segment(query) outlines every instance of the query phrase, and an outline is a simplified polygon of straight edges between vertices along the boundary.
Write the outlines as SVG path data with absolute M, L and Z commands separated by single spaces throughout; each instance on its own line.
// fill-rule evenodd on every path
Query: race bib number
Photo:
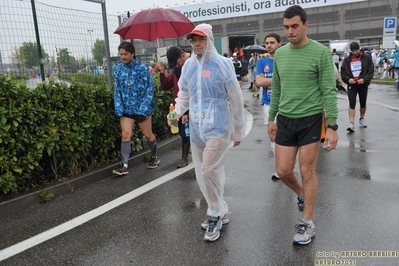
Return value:
M 359 77 L 360 73 L 362 69 L 361 62 L 359 61 L 355 62 L 351 62 L 351 65 L 352 73 L 355 78 L 358 77 Z
M 194 123 L 202 125 L 205 124 L 208 126 L 213 126 L 214 122 L 214 111 L 212 108 L 208 108 L 212 105 L 209 103 L 203 103 L 201 106 L 201 111 L 198 104 L 193 104 L 190 108 L 190 123 Z

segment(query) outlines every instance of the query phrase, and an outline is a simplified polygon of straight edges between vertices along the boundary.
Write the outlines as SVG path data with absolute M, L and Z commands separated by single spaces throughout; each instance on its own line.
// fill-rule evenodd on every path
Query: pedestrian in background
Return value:
M 272 95 L 268 120 L 268 132 L 271 140 L 276 142 L 276 160 L 277 172 L 281 180 L 297 194 L 298 208 L 302 218 L 295 227 L 294 244 L 308 244 L 315 236 L 315 227 L 313 221 L 313 215 L 318 189 L 318 182 L 316 174 L 316 165 L 320 146 L 320 142 L 323 124 L 323 112 L 326 108 L 328 124 L 325 140 L 325 145 L 328 150 L 336 149 L 338 138 L 336 121 L 338 112 L 333 63 L 331 53 L 325 46 L 308 38 L 306 32 L 309 25 L 306 13 L 300 5 L 293 5 L 284 11 L 283 27 L 289 44 L 283 46 L 275 52 L 272 85 Z M 302 184 L 299 181 L 294 171 L 295 159 L 299 151 L 299 162 Z M 277 123 L 273 122 L 277 114 Z M 292 67 L 299 64 L 301 67 Z
M 114 87 L 114 95 L 115 115 L 119 117 L 122 134 L 121 146 L 122 166 L 121 168 L 113 170 L 113 174 L 123 176 L 129 174 L 128 165 L 128 161 L 131 151 L 131 138 L 134 125 L 137 123 L 146 139 L 151 152 L 151 159 L 148 165 L 150 169 L 155 168 L 161 163 L 157 156 L 157 145 L 156 138 L 152 131 L 152 115 L 154 111 L 154 89 L 152 77 L 148 67 L 135 57 L 135 48 L 131 42 L 122 42 L 118 48 L 119 54 L 123 63 L 119 64 L 115 69 L 114 78 L 115 82 Z
M 366 112 L 366 104 L 368 91 L 368 87 L 374 75 L 374 65 L 372 61 L 372 57 L 368 54 L 364 53 L 360 50 L 360 45 L 356 42 L 352 42 L 350 45 L 351 55 L 344 59 L 341 69 L 341 75 L 343 82 L 348 85 L 348 91 L 349 107 L 348 112 L 350 124 L 347 129 L 348 133 L 351 133 L 355 131 L 355 125 L 354 125 L 356 101 L 357 95 L 359 95 L 360 111 L 359 125 L 363 128 L 367 127 L 364 117 Z
M 258 90 L 256 84 L 256 71 L 257 57 L 256 53 L 252 53 L 250 58 L 248 67 L 249 75 L 248 74 L 250 85 L 249 90 L 251 90 L 257 92 Z
M 233 53 L 233 62 L 232 60 L 234 67 L 235 71 L 235 75 L 237 79 L 241 89 L 242 87 L 242 64 L 240 60 L 238 58 L 238 53 Z
M 389 59 L 394 59 L 395 61 L 395 70 L 397 74 L 396 76 L 397 80 L 397 90 L 399 90 L 399 41 L 395 40 L 394 43 L 396 47 L 394 52 L 393 50 L 389 55 Z
M 256 82 L 262 90 L 262 95 L 261 104 L 263 107 L 264 120 L 264 124 L 268 125 L 268 120 L 270 104 L 272 93 L 271 88 L 273 73 L 274 55 L 276 51 L 282 44 L 280 35 L 275 33 L 271 33 L 266 36 L 264 40 L 265 46 L 267 50 L 268 55 L 258 60 L 256 70 L 257 68 Z M 275 141 L 270 141 L 272 151 L 275 157 Z M 280 179 L 276 171 L 272 174 L 272 179 Z
M 241 76 L 241 80 L 244 82 L 248 82 L 248 76 L 247 78 L 248 72 L 248 68 L 249 62 L 246 58 L 246 56 L 243 56 L 241 61 L 242 67 Z
M 174 89 L 173 95 L 174 103 L 177 96 L 179 90 L 178 81 L 181 75 L 181 69 L 187 59 L 190 58 L 191 54 L 176 46 L 171 46 L 167 51 L 167 56 L 169 68 L 174 70 L 167 76 L 164 75 L 163 67 L 160 71 L 160 78 L 161 86 L 163 90 L 168 90 L 172 88 Z M 190 147 L 190 138 L 186 134 L 185 129 L 186 123 L 189 123 L 188 115 L 189 111 L 188 110 L 183 114 L 178 121 L 179 133 L 182 139 L 182 158 L 177 167 L 178 168 L 184 167 L 188 165 L 188 159 Z
M 334 48 L 332 52 L 333 61 L 335 65 L 338 70 L 340 69 L 341 56 L 337 53 L 336 49 Z
M 212 26 L 208 24 L 198 24 L 187 37 L 190 41 L 193 49 L 193 54 L 184 64 L 179 82 L 179 91 L 176 100 L 176 111 L 179 117 L 189 109 L 190 125 L 190 136 L 192 155 L 195 168 L 196 179 L 208 206 L 207 213 L 209 218 L 200 225 L 205 230 L 204 241 L 214 241 L 219 238 L 222 225 L 229 222 L 228 207 L 224 199 L 224 188 L 226 180 L 224 165 L 229 145 L 233 140 L 233 147 L 239 145 L 245 134 L 244 125 L 245 127 L 244 104 L 241 89 L 235 76 L 235 71 L 231 59 L 219 55 L 214 45 Z

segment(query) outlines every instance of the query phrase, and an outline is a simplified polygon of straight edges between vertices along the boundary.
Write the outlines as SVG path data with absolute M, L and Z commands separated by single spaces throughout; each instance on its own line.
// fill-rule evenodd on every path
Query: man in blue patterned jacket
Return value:
M 115 82 L 114 87 L 114 98 L 115 112 L 116 116 L 120 118 L 120 123 L 122 132 L 121 149 L 121 153 L 123 165 L 120 169 L 113 170 L 113 174 L 121 176 L 128 175 L 128 161 L 131 150 L 131 143 L 132 131 L 136 121 L 147 141 L 151 152 L 151 160 L 147 167 L 151 169 L 155 168 L 159 165 L 160 161 L 157 157 L 157 153 L 156 138 L 152 131 L 152 115 L 154 111 L 154 88 L 152 78 L 148 67 L 135 57 L 135 48 L 131 42 L 122 42 L 118 48 L 120 57 L 123 63 L 118 65 L 115 70 L 114 77 Z

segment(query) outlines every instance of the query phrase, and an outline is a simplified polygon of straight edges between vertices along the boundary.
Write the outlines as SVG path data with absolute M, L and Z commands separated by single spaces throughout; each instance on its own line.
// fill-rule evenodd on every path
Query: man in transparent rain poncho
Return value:
M 179 117 L 189 109 L 190 125 L 190 137 L 192 154 L 197 182 L 208 206 L 207 213 L 209 218 L 200 225 L 206 231 L 204 241 L 214 241 L 219 238 L 222 225 L 228 223 L 228 207 L 224 199 L 224 192 L 225 178 L 224 165 L 229 144 L 233 141 L 233 147 L 239 145 L 245 134 L 245 122 L 243 96 L 235 74 L 234 68 L 231 60 L 218 54 L 214 45 L 212 26 L 208 24 L 199 24 L 187 37 L 191 43 L 193 50 L 191 57 L 184 64 L 178 85 L 180 90 L 176 99 L 176 111 Z

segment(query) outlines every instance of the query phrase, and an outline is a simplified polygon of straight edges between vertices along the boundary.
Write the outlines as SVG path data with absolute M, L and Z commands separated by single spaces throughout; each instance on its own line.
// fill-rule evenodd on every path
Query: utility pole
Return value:
M 40 69 L 42 81 L 45 81 L 44 64 L 43 66 L 44 60 L 42 55 L 42 51 L 40 42 L 39 31 L 38 27 L 36 11 L 35 6 L 35 1 L 33 0 L 31 0 L 32 12 L 33 16 L 36 39 L 38 51 L 39 61 Z
M 33 0 L 31 0 L 32 11 L 34 23 L 36 39 L 38 50 L 39 61 L 40 67 L 41 77 L 43 82 L 44 82 L 46 77 L 44 71 L 44 64 L 43 66 L 44 60 L 42 55 L 42 51 L 40 42 L 39 31 L 38 27 L 36 11 L 35 6 L 35 1 Z M 55 178 L 56 180 L 58 179 L 57 166 L 57 162 L 55 154 L 55 148 L 52 148 L 53 165 L 54 169 Z
M 3 69 L 2 54 L 0 50 L 0 59 L 1 71 L 1 75 L 5 74 L 4 73 Z
M 110 54 L 109 40 L 108 31 L 107 21 L 106 12 L 106 7 L 105 0 L 102 0 L 101 7 L 102 5 L 103 24 L 104 32 L 106 56 L 107 64 L 107 68 L 108 84 L 109 88 L 112 88 L 113 87 L 112 76 L 112 68 Z
M 91 44 L 92 39 L 91 41 L 91 32 L 92 34 L 94 30 L 89 29 L 88 31 L 87 29 L 87 35 L 89 35 L 89 39 L 88 37 L 89 41 L 88 44 L 90 44 L 90 45 L 87 46 L 88 51 L 90 51 L 91 51 L 91 46 L 90 42 Z M 87 61 L 89 57 L 88 54 L 91 54 L 88 52 L 87 55 Z M 93 61 L 92 59 L 91 61 Z

